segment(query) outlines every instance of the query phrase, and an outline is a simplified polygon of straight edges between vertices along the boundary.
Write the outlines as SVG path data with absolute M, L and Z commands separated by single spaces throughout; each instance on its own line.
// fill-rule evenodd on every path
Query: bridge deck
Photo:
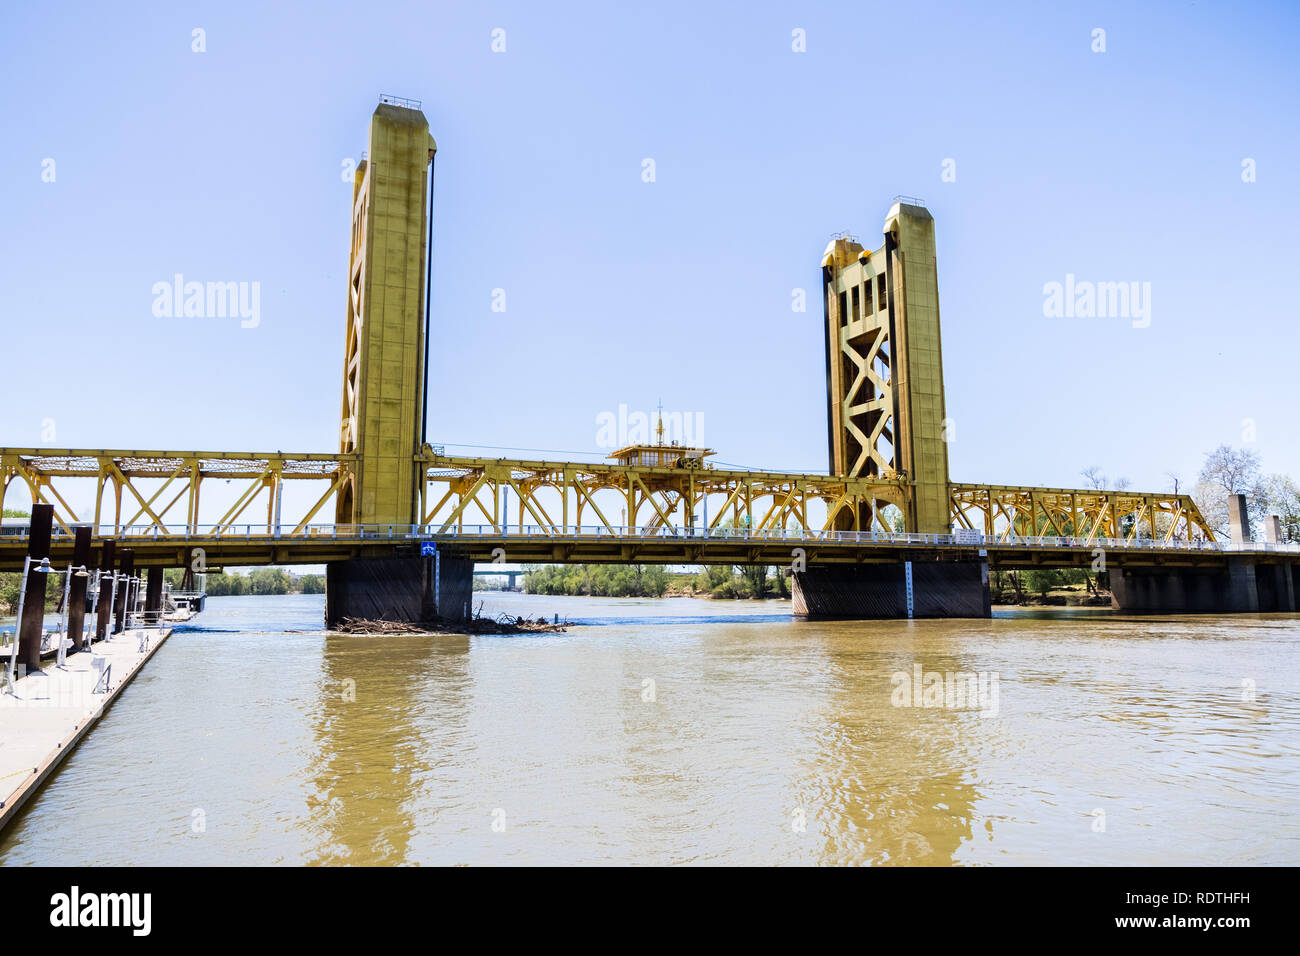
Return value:
M 193 534 L 161 534 L 153 526 L 138 526 L 103 535 L 134 551 L 135 567 L 190 567 L 193 549 L 201 549 L 208 567 L 278 564 L 318 564 L 355 557 L 419 554 L 422 542 L 433 542 L 442 550 L 486 562 L 503 559 L 513 563 L 578 562 L 604 563 L 789 565 L 801 556 L 807 563 L 861 563 L 987 557 L 992 567 L 1089 567 L 1102 552 L 1108 566 L 1223 566 L 1229 557 L 1249 555 L 1262 562 L 1300 562 L 1300 545 L 1255 542 L 1167 541 L 1145 538 L 1108 539 L 1065 536 L 988 536 L 972 532 L 937 534 L 841 531 L 716 529 L 569 527 L 526 526 L 508 531 L 493 525 L 468 526 L 445 532 L 434 526 L 352 526 L 314 525 L 298 531 L 248 525 L 200 528 Z M 25 529 L 13 528 L 0 538 L 0 570 L 20 570 L 26 550 Z M 55 528 L 50 557 L 55 566 L 71 561 L 73 536 Z

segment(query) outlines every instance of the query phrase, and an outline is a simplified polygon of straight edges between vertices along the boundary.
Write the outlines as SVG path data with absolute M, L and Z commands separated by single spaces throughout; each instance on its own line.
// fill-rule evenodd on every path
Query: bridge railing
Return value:
M 1300 543 L 1243 542 L 1173 539 L 1169 540 L 1140 537 L 1118 539 L 1077 536 L 985 534 L 976 532 L 932 533 L 804 529 L 698 528 L 671 527 L 651 528 L 595 525 L 569 526 L 528 525 L 503 529 L 492 525 L 466 525 L 443 532 L 432 526 L 422 530 L 432 537 L 472 537 L 495 538 L 525 537 L 634 539 L 645 542 L 662 541 L 736 541 L 906 545 L 966 548 L 1013 547 L 1049 548 L 1206 551 L 1211 552 L 1300 552 Z
M 1095 550 L 1153 550 L 1195 552 L 1300 552 L 1300 543 L 1210 541 L 1140 537 L 1118 539 L 1077 536 L 985 534 L 965 530 L 949 533 L 820 530 L 816 529 L 691 528 L 671 526 L 651 528 L 596 525 L 549 525 L 499 526 L 488 524 L 464 525 L 443 530 L 437 525 L 359 525 L 315 524 L 302 527 L 259 524 L 198 525 L 190 529 L 162 529 L 152 524 L 133 525 L 115 530 L 110 525 L 97 529 L 97 535 L 130 544 L 152 541 L 165 542 L 311 540 L 409 540 L 487 538 L 616 539 L 643 542 L 788 542 L 792 544 L 830 544 L 978 548 L 1065 548 Z M 25 541 L 29 529 L 10 525 L 1 529 L 0 541 Z M 71 539 L 70 532 L 55 527 L 54 540 Z

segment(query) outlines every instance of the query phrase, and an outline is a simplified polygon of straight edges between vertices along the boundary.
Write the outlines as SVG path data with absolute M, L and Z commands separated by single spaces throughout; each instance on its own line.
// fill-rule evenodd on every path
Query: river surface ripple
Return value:
M 808 622 L 791 619 L 788 603 L 572 598 L 485 593 L 486 611 L 563 616 L 581 623 L 566 633 L 504 637 L 347 637 L 322 632 L 322 596 L 214 598 L 192 625 L 180 627 L 0 840 L 0 865 L 195 864 L 1294 864 L 1300 861 L 1300 620 L 1296 615 L 1128 617 L 1095 610 L 999 611 L 994 620 Z M 984 675 L 983 693 L 950 706 L 899 706 L 915 687 L 958 674 Z

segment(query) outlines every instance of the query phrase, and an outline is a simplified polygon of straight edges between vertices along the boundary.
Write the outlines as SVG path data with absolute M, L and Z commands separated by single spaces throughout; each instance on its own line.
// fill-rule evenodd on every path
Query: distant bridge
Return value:
M 521 569 L 507 569 L 503 570 L 485 569 L 476 568 L 473 572 L 473 576 L 479 578 L 498 578 L 503 577 L 507 578 L 507 588 L 512 590 L 516 588 L 518 580 L 527 573 Z

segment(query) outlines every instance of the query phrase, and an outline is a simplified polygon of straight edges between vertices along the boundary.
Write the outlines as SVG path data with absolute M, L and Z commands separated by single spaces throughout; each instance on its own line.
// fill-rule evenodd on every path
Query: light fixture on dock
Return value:
M 38 564 L 29 554 L 24 558 L 24 566 L 20 581 L 18 605 L 14 631 L 10 647 L 10 654 L 4 681 L 6 691 L 16 696 L 17 656 L 24 616 L 26 591 L 30 572 L 43 574 L 58 573 L 50 564 L 48 556 L 41 559 Z M 41 621 L 38 625 L 39 630 L 43 632 L 44 607 L 42 603 Z M 60 643 L 62 640 L 62 632 L 60 628 Z
M 66 669 L 66 647 L 71 638 L 66 632 L 69 622 L 71 591 L 71 582 L 74 577 L 83 578 L 89 577 L 84 564 L 75 568 L 69 563 L 65 577 L 63 597 L 61 604 L 62 609 L 57 636 L 57 643 L 56 666 L 60 669 Z

